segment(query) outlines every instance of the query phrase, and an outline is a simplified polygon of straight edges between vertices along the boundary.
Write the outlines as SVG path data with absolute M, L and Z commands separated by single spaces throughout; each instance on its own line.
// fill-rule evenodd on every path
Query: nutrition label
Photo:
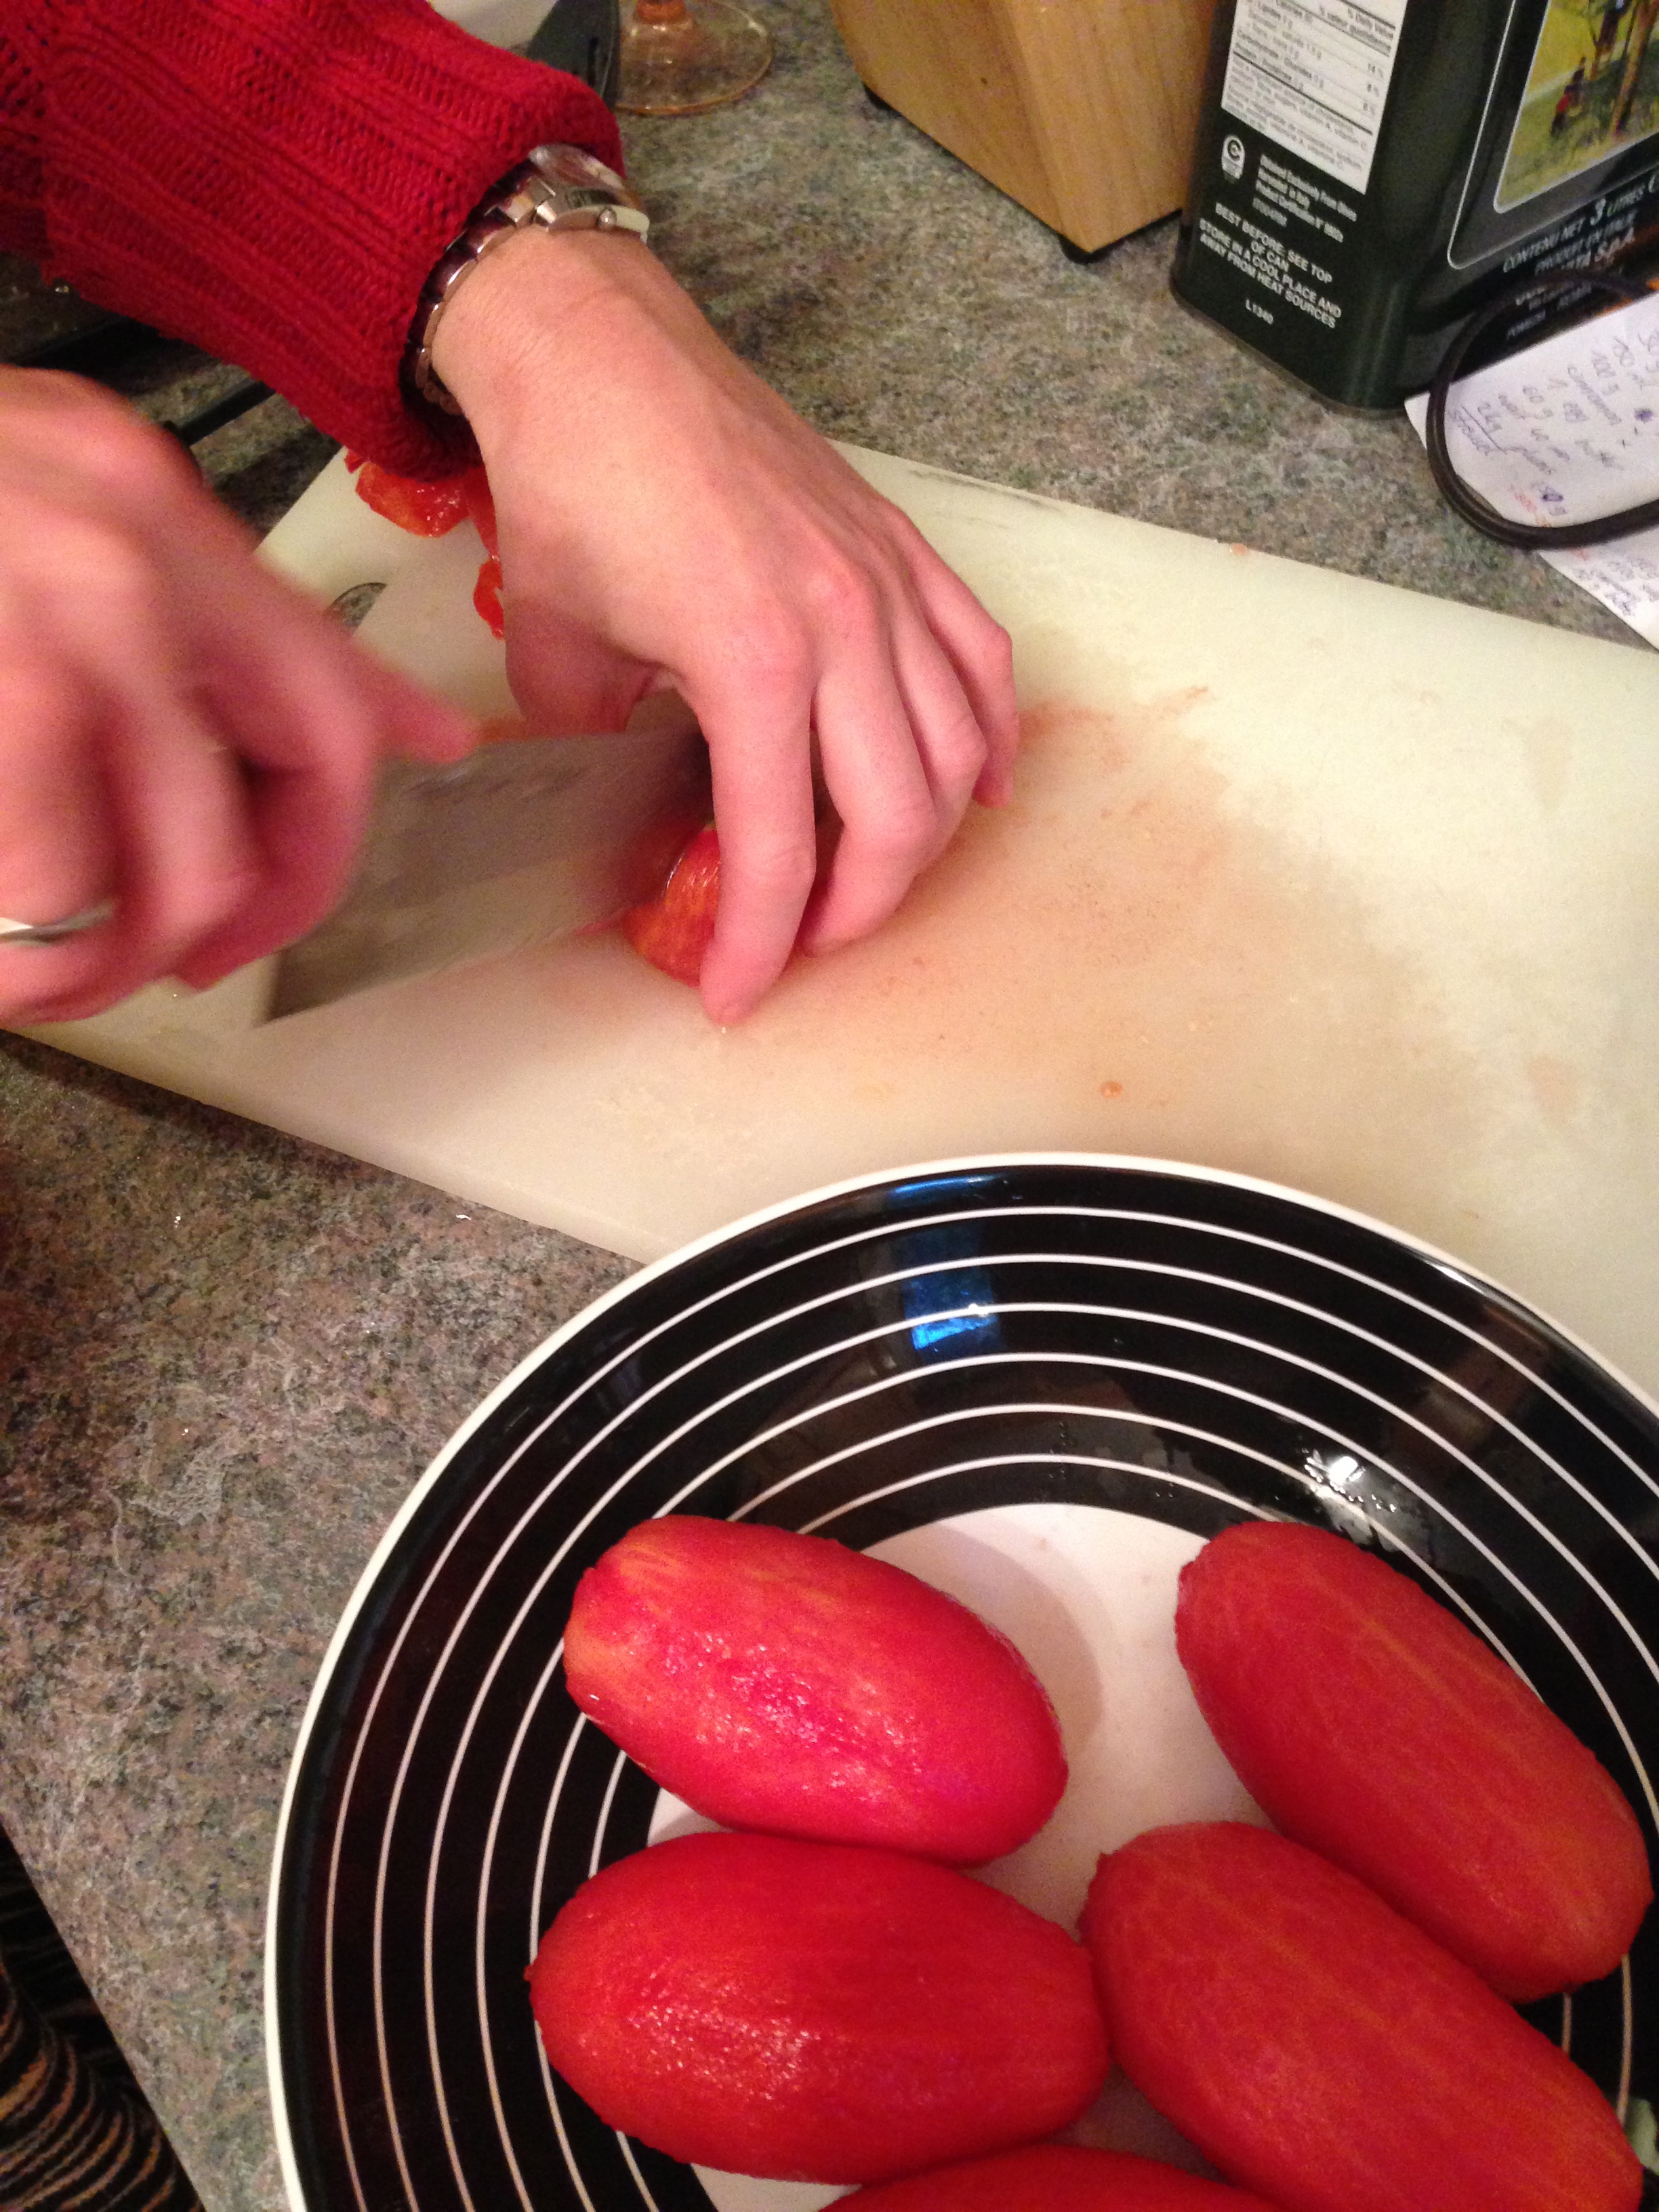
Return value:
M 1229 113 L 1359 191 L 1366 186 L 1408 0 L 1238 0 L 1222 104 Z

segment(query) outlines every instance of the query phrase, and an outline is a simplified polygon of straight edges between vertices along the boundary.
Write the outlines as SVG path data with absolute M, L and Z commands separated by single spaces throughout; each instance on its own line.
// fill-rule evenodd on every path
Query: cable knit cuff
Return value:
M 41 140 L 45 115 L 44 28 L 32 15 L 26 16 L 15 0 L 0 0 L 0 246 L 39 263 L 46 252 Z
M 601 100 L 579 81 L 486 46 L 440 17 L 420 0 L 73 0 L 54 12 L 43 133 L 48 270 L 90 297 L 240 363 L 282 392 L 325 430 L 399 472 L 438 477 L 467 458 L 442 425 L 404 397 L 398 374 L 417 296 L 428 273 L 491 184 L 539 142 L 575 143 L 619 166 L 617 127 Z

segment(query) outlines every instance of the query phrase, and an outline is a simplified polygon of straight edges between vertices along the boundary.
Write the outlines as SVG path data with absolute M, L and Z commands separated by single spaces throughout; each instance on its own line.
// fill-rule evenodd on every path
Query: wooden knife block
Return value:
M 1178 208 L 1185 194 L 1216 0 L 831 0 L 839 31 L 866 88 L 1085 252 L 1094 252 Z

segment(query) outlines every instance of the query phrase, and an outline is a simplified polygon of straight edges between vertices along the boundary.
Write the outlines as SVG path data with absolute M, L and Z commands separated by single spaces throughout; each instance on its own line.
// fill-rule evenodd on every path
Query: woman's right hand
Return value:
M 58 374 L 0 368 L 0 916 L 46 924 L 112 901 L 110 922 L 52 945 L 0 945 L 0 1021 L 76 1019 L 101 1010 L 149 981 L 172 975 L 200 987 L 305 933 L 337 902 L 348 878 L 382 759 L 396 755 L 437 762 L 461 757 L 476 737 L 465 718 L 370 659 L 326 615 L 253 560 L 253 539 L 210 495 L 175 442 L 96 386 Z

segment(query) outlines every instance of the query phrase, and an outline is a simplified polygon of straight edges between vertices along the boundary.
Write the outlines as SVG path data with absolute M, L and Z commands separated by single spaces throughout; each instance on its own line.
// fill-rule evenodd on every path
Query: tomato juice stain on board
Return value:
M 799 957 L 750 1018 L 724 1032 L 707 1023 L 690 993 L 665 993 L 617 938 L 546 958 L 548 1018 L 561 1036 L 604 1036 L 612 1059 L 603 1110 L 659 1178 L 722 1176 L 722 1163 L 763 1156 L 780 1192 L 906 1160 L 996 1150 L 1071 1149 L 1182 1158 L 1309 1188 L 1455 1245 L 1455 1210 L 1483 1157 L 1492 1156 L 1491 1103 L 1466 1018 L 1443 1002 L 1436 963 L 1401 942 L 1388 899 L 1326 831 L 1317 804 L 1288 823 L 1274 791 L 1243 784 L 1215 697 L 1193 685 L 1141 697 L 1118 683 L 1125 703 L 1108 710 L 1058 690 L 1030 703 L 1012 805 L 970 812 L 951 846 L 872 938 L 820 957 Z
M 1422 1176 L 1420 1158 L 1402 1167 L 1402 1130 L 1429 1125 L 1449 1185 L 1476 1139 L 1463 1054 L 1425 979 L 1375 933 L 1363 898 L 1330 861 L 1237 799 L 1205 739 L 1206 692 L 1190 688 L 1111 713 L 1054 696 L 1028 709 L 1013 805 L 970 812 L 954 843 L 876 936 L 819 960 L 801 961 L 723 1047 L 746 1098 L 762 1113 L 771 1070 L 809 1056 L 841 1097 L 857 1091 L 893 1158 L 1026 1146 L 1158 1152 L 1273 1176 L 1382 1210 Z M 1357 1150 L 1367 1163 L 1363 1199 L 1351 1177 Z M 876 1091 L 903 1072 L 885 1109 Z

